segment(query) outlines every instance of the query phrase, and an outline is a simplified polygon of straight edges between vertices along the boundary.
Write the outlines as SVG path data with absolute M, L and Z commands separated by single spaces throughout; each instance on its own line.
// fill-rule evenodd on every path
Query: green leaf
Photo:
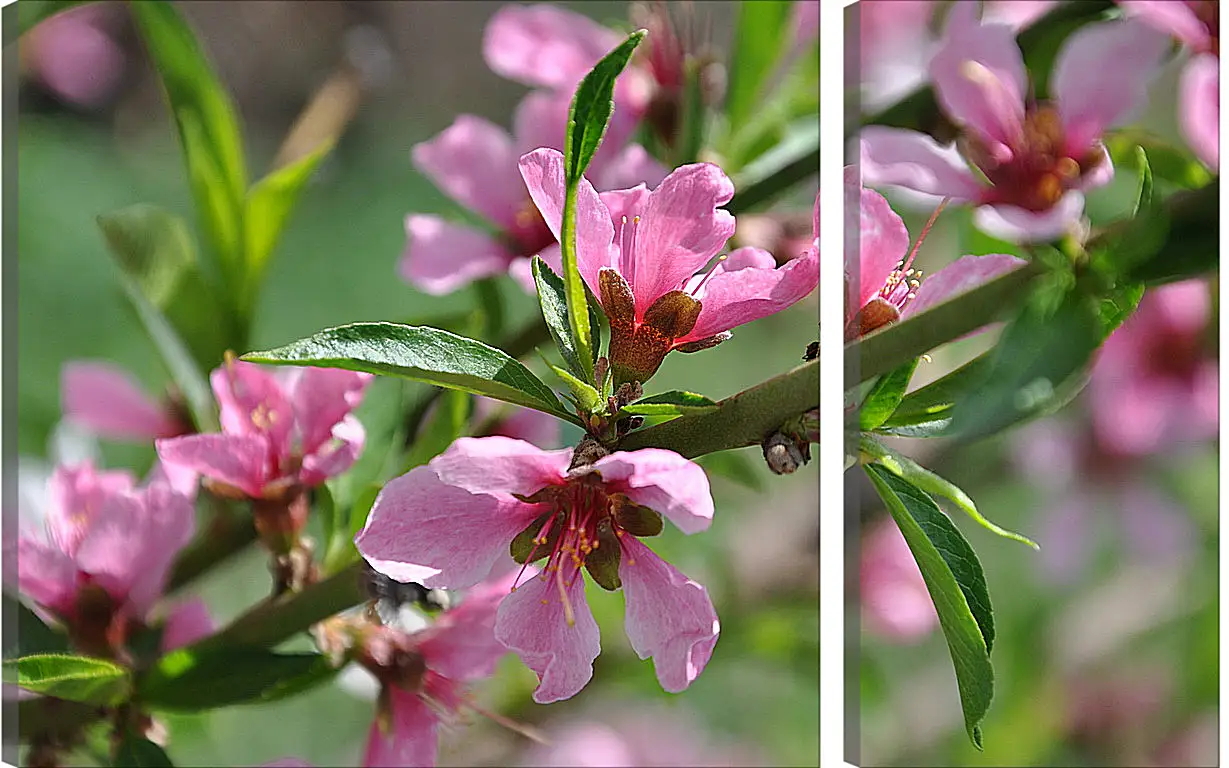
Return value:
M 68 654 L 37 654 L 3 662 L 4 682 L 41 694 L 71 701 L 106 706 L 115 705 L 127 699 L 131 691 L 131 680 L 129 670 L 108 660 Z
M 952 483 L 891 449 L 864 435 L 860 441 L 860 451 L 915 487 L 933 496 L 938 495 L 950 500 L 979 524 L 996 535 L 1022 543 L 1036 550 L 1040 549 L 1038 544 L 1024 536 L 998 526 L 981 515 L 971 498 L 961 489 Z
M 1211 183 L 1212 175 L 1199 161 L 1194 159 L 1189 150 L 1171 144 L 1159 137 L 1140 129 L 1124 129 L 1115 131 L 1105 139 L 1106 146 L 1115 167 L 1123 168 L 1138 164 L 1137 153 L 1142 150 L 1147 156 L 1151 175 L 1157 179 L 1184 189 L 1196 189 Z
M 623 71 L 635 49 L 647 34 L 646 30 L 638 30 L 602 59 L 581 81 L 570 106 L 564 149 L 566 189 L 560 236 L 565 294 L 569 326 L 576 356 L 583 370 L 583 380 L 594 385 L 593 352 L 595 348 L 588 314 L 590 310 L 585 286 L 578 270 L 576 248 L 576 208 L 579 183 L 593 156 L 599 147 L 613 111 L 613 91 L 617 77 Z
M 895 410 L 875 431 L 906 436 L 925 436 L 933 432 L 940 433 L 950 421 L 951 412 L 960 397 L 983 383 L 990 366 L 992 353 L 983 354 L 927 385 L 905 395 Z M 923 427 L 922 434 L 908 431 L 898 431 L 898 427 L 913 429 Z
M 570 332 L 564 283 L 539 256 L 534 256 L 531 263 L 533 276 L 536 284 L 542 313 L 549 332 L 569 370 L 578 376 L 584 376 L 587 369 L 581 362 Z M 592 305 L 589 305 L 590 338 L 594 340 L 593 349 L 596 352 L 600 345 L 600 322 Z
M 749 121 L 765 96 L 767 82 L 777 62 L 788 48 L 789 21 L 793 4 L 782 0 L 744 0 L 739 3 L 734 39 L 734 46 L 729 68 L 729 83 L 725 98 L 725 114 L 729 125 L 736 131 Z
M 302 691 L 329 678 L 335 671 L 325 655 L 310 653 L 283 654 L 256 647 L 228 646 L 200 649 L 189 646 L 168 653 L 138 681 L 137 694 L 143 704 L 153 709 L 190 712 L 235 705 L 269 702 Z
M 6 47 L 20 36 L 25 34 L 44 20 L 76 6 L 83 5 L 90 0 L 23 0 L 15 4 L 17 19 L 16 25 L 12 27 L 5 25 L 3 44 Z
M 565 141 L 565 174 L 569 185 L 579 181 L 600 145 L 614 108 L 613 95 L 616 80 L 625 68 L 635 50 L 648 33 L 642 29 L 634 32 L 596 64 L 580 83 L 571 103 Z
M 178 130 L 190 184 L 203 231 L 222 264 L 222 273 L 232 291 L 241 286 L 244 199 L 247 188 L 247 176 L 239 124 L 232 104 L 190 28 L 176 8 L 163 0 L 142 0 L 128 5 L 164 87 Z
M 1134 158 L 1139 170 L 1140 183 L 1130 220 L 1123 227 L 1120 236 L 1096 249 L 1091 256 L 1091 262 L 1097 269 L 1112 278 L 1148 260 L 1165 245 L 1169 230 L 1168 214 L 1155 198 L 1153 178 L 1148 159 L 1143 147 L 1135 146 Z
M 327 141 L 311 152 L 292 163 L 278 169 L 259 181 L 247 194 L 244 213 L 246 274 L 244 289 L 247 293 L 246 301 L 254 301 L 271 255 L 279 240 L 286 223 L 302 191 L 320 163 L 334 147 L 334 141 Z
M 173 764 L 166 752 L 158 745 L 131 730 L 127 730 L 116 752 L 114 759 L 111 764 L 117 768 L 173 768 Z
M 471 412 L 471 397 L 466 393 L 454 390 L 445 392 L 419 430 L 406 456 L 403 466 L 402 473 L 407 472 L 411 469 L 426 463 L 444 451 L 459 437 L 464 434 Z
M 599 413 L 605 410 L 607 406 L 597 389 L 574 376 L 565 370 L 547 362 L 549 367 L 568 387 L 578 407 L 587 414 Z
M 872 430 L 883 424 L 895 411 L 900 404 L 918 363 L 918 359 L 914 358 L 888 373 L 878 378 L 871 390 L 861 404 L 858 411 L 859 428 L 864 431 Z
M 646 416 L 679 416 L 687 414 L 699 414 L 713 411 L 718 407 L 718 403 L 704 396 L 684 391 L 673 390 L 642 398 L 620 408 L 620 414 L 626 414 Z
M 1071 398 L 1083 387 L 1092 355 L 1104 338 L 1096 304 L 1079 289 L 1068 289 L 1056 307 L 1047 306 L 1048 296 L 1034 294 L 1019 315 L 1003 330 L 984 382 L 960 401 L 953 412 L 950 433 L 971 440 L 998 432 L 1023 420 L 1048 413 Z
M 1151 286 L 1206 274 L 1219 268 L 1219 184 L 1212 183 L 1198 190 L 1176 193 L 1165 201 L 1169 224 L 1164 244 L 1147 258 L 1128 270 L 1123 279 L 1133 282 L 1144 282 Z M 1116 233 L 1108 239 L 1110 243 L 1121 242 Z M 1133 219 L 1125 225 L 1129 229 L 1136 225 Z
M 565 411 L 554 393 L 525 366 L 505 353 L 474 340 L 433 328 L 376 322 L 352 324 L 329 329 L 272 350 L 248 353 L 241 359 L 259 363 L 337 368 L 400 377 L 485 396 L 542 411 L 573 422 L 578 419 Z
M 227 345 L 228 323 L 219 321 L 220 308 L 215 291 L 200 270 L 193 239 L 184 220 L 155 205 L 137 204 L 96 217 L 114 260 L 152 305 L 165 315 L 168 323 L 176 330 L 198 365 L 210 366 L 220 359 Z
M 901 531 L 918 565 L 935 606 L 954 665 L 967 732 L 973 744 L 980 750 L 982 746 L 981 722 L 989 708 L 993 695 L 993 669 L 989 659 L 994 633 L 988 593 L 980 564 L 974 552 L 955 527 L 927 495 L 882 467 L 871 465 L 866 467 L 867 474 Z

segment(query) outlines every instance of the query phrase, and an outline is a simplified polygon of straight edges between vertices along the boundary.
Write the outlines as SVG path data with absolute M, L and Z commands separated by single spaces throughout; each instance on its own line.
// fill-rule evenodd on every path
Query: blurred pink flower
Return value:
M 860 566 L 860 596 L 863 624 L 868 631 L 890 642 L 911 643 L 929 634 L 938 624 L 938 617 L 921 573 L 903 536 L 893 521 L 889 519 L 878 523 L 863 535 Z
M 1174 37 L 1194 54 L 1182 74 L 1179 95 L 1179 127 L 1200 161 L 1217 170 L 1219 159 L 1219 2 L 1215 0 L 1188 0 L 1184 2 L 1148 0 L 1118 0 L 1128 16 L 1133 16 Z
M 212 634 L 215 627 L 207 606 L 198 596 L 176 604 L 171 610 L 164 623 L 160 646 L 163 653 L 191 644 Z
M 401 275 L 421 291 L 437 295 L 449 293 L 479 278 L 509 273 L 529 292 L 536 291 L 530 270 L 530 258 L 540 253 L 558 272 L 560 260 L 557 235 L 546 226 L 527 193 L 517 169 L 518 157 L 538 147 L 563 147 L 570 97 L 535 91 L 523 99 L 515 113 L 513 135 L 477 116 L 461 115 L 441 134 L 412 148 L 414 165 L 458 204 L 479 214 L 498 230 L 494 236 L 436 215 L 412 214 L 406 218 L 407 246 L 399 266 Z M 643 182 L 655 184 L 667 173 L 639 144 L 627 144 L 635 123 L 616 114 L 588 171 L 603 188 L 619 188 Z
M 62 409 L 66 418 L 103 437 L 114 439 L 143 441 L 181 435 L 188 431 L 173 409 L 148 397 L 128 373 L 116 366 L 104 362 L 70 361 L 63 367 L 61 375 L 61 393 Z
M 430 626 L 411 635 L 389 626 L 367 626 L 357 649 L 355 659 L 381 683 L 376 713 L 362 763 L 373 768 L 388 766 L 434 766 L 438 748 L 437 727 L 443 722 L 451 721 L 467 703 L 467 684 L 492 675 L 499 660 L 509 650 L 496 640 L 493 630 L 497 607 L 513 584 L 515 573 L 483 582 L 467 592 L 462 604 L 445 612 Z
M 820 0 L 795 0 L 791 14 L 791 25 L 794 35 L 794 46 L 799 48 L 810 44 L 818 39 L 820 26 Z
M 1212 308 L 1206 281 L 1192 280 L 1148 289 L 1136 312 L 1117 329 L 1102 347 L 1089 383 L 1089 405 L 1098 442 L 1108 452 L 1128 456 L 1144 456 L 1215 438 L 1218 432 L 1218 362 L 1207 354 L 1206 340 L 1211 330 Z
M 162 591 L 173 560 L 190 539 L 196 523 L 192 501 L 159 481 L 137 489 L 133 476 L 125 471 L 97 471 L 88 461 L 76 467 L 58 467 L 50 478 L 42 531 L 32 530 L 28 519 L 16 542 L 16 551 L 4 559 L 9 579 L 14 570 L 19 591 L 66 623 L 79 642 L 88 642 L 96 653 L 103 643 L 121 643 L 129 620 L 144 622 Z M 191 635 L 201 626 L 199 609 L 188 604 L 176 632 Z
M 696 351 L 724 340 L 732 328 L 781 311 L 811 293 L 819 283 L 818 255 L 809 253 L 778 268 L 772 255 L 755 248 L 739 248 L 703 274 L 696 273 L 707 266 L 735 231 L 734 215 L 718 207 L 732 199 L 734 187 L 720 167 L 700 162 L 675 169 L 651 192 L 645 185 L 599 194 L 587 180 L 581 179 L 577 205 L 577 264 L 580 274 L 601 303 L 611 324 L 610 361 L 616 382 L 649 380 L 670 350 Z M 556 150 L 539 149 L 521 158 L 520 169 L 533 200 L 552 233 L 560 231 L 565 190 L 563 156 Z
M 848 166 L 844 175 L 846 215 L 851 218 L 856 211 L 858 216 L 859 248 L 856 258 L 850 249 L 846 249 L 844 263 L 846 283 L 845 339 L 852 340 L 886 325 L 919 313 L 968 291 L 985 282 L 1024 265 L 1024 260 L 1008 255 L 962 256 L 923 281 L 921 272 L 910 267 L 917 248 L 909 251 L 909 236 L 902 219 L 879 193 L 862 187 L 856 166 Z
M 505 5 L 492 16 L 484 31 L 483 54 L 488 65 L 497 75 L 531 86 L 549 89 L 570 100 L 578 84 L 597 62 L 621 43 L 625 35 L 601 25 L 584 15 L 550 4 Z M 644 114 L 653 92 L 653 66 L 644 69 L 633 65 L 617 80 L 615 92 L 616 115 L 626 110 L 636 121 Z
M 762 765 L 748 750 L 722 743 L 714 734 L 703 732 L 691 719 L 676 709 L 669 710 L 638 702 L 620 707 L 602 706 L 599 714 L 589 719 L 570 719 L 548 727 L 545 734 L 550 743 L 535 746 L 526 751 L 519 764 L 528 768 L 689 768 Z
M 362 424 L 349 412 L 359 405 L 371 374 L 320 368 L 295 369 L 276 375 L 254 364 L 230 360 L 211 373 L 211 383 L 220 407 L 221 433 L 192 435 L 155 441 L 158 454 L 168 467 L 185 468 L 237 490 L 254 499 L 279 496 L 296 487 L 314 487 L 349 468 L 361 451 L 366 436 Z
M 958 145 L 943 147 L 927 134 L 900 128 L 869 126 L 860 136 L 862 172 L 870 185 L 893 185 L 974 205 L 976 226 L 998 237 L 1016 242 L 1045 241 L 1060 237 L 1079 221 L 1083 210 L 1083 191 L 1109 183 L 1114 170 L 1100 138 L 1106 130 L 1132 119 L 1146 101 L 1148 84 L 1166 48 L 1166 38 L 1139 21 L 1129 20 L 1086 25 L 1068 37 L 1058 55 L 1050 82 L 1053 103 L 1040 105 L 1026 104 L 1027 72 L 1011 26 L 977 22 L 975 3 L 957 3 L 952 7 L 940 48 L 930 61 L 929 70 L 939 105 L 964 132 Z M 967 165 L 971 164 L 981 171 L 976 175 Z
M 363 530 L 356 537 L 357 548 L 375 570 L 399 581 L 415 581 L 429 587 L 464 588 L 484 577 L 510 546 L 519 563 L 548 558 L 541 577 L 520 584 L 500 602 L 494 635 L 540 676 L 534 699 L 541 704 L 572 697 L 588 683 L 600 646 L 598 628 L 586 603 L 582 565 L 604 590 L 623 588 L 626 602 L 626 631 L 639 657 L 653 657 L 658 680 L 668 692 L 684 691 L 707 664 L 719 634 L 719 624 L 707 590 L 663 561 L 637 538 L 659 534 L 663 515 L 687 535 L 709 528 L 714 507 L 703 469 L 672 452 L 654 449 L 613 453 L 569 472 L 572 450 L 542 451 L 527 443 L 502 437 L 459 438 L 445 453 L 387 484 L 376 500 Z
M 859 81 L 861 86 L 863 112 L 872 112 L 892 104 L 923 85 L 927 79 L 927 66 L 938 42 L 931 31 L 932 17 L 938 4 L 933 0 L 862 0 L 859 4 Z M 983 18 L 985 22 L 1007 25 L 1017 32 L 1031 24 L 1058 4 L 1058 0 L 986 0 L 983 4 Z
M 93 3 L 59 13 L 38 24 L 22 39 L 21 52 L 36 78 L 60 100 L 77 107 L 92 109 L 104 106 L 114 93 L 123 75 L 126 63 L 124 51 L 115 40 L 113 26 L 122 6 L 118 3 Z

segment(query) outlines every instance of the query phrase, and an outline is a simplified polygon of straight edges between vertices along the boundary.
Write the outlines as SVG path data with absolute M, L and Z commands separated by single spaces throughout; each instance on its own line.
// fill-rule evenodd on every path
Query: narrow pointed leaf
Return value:
M 577 404 L 581 409 L 590 414 L 601 412 L 606 408 L 598 390 L 564 370 L 548 362 L 547 364 L 554 373 L 567 385 Z
M 561 229 L 561 243 L 564 289 L 570 330 L 576 355 L 583 370 L 583 379 L 594 385 L 593 353 L 594 343 L 588 315 L 589 309 L 585 286 L 578 270 L 576 248 L 576 213 L 578 184 L 600 145 L 614 108 L 613 95 L 616 79 L 626 66 L 632 54 L 647 33 L 639 29 L 602 59 L 581 81 L 570 107 L 564 147 L 565 174 L 567 183 Z
M 948 499 L 978 523 L 995 534 L 1024 544 L 1036 550 L 1040 549 L 1039 545 L 1027 537 L 1003 528 L 986 519 L 978 510 L 971 498 L 961 489 L 950 482 L 906 457 L 864 435 L 860 443 L 861 452 L 917 488 L 929 494 L 941 496 Z
M 989 600 L 980 564 L 968 543 L 928 496 L 882 467 L 868 465 L 866 472 L 901 531 L 918 565 L 935 606 L 953 661 L 967 732 L 972 743 L 980 750 L 982 746 L 981 722 L 989 708 L 993 695 L 993 670 L 989 657 L 994 635 Z
M 858 409 L 859 429 L 866 431 L 872 430 L 884 423 L 895 411 L 900 404 L 918 363 L 916 357 L 878 378 Z
M 248 646 L 208 648 L 190 646 L 168 653 L 138 681 L 137 691 L 142 703 L 154 709 L 190 712 L 235 705 L 268 702 L 305 689 L 328 679 L 334 670 L 326 656 L 312 653 L 285 654 Z
M 279 348 L 245 354 L 243 360 L 259 363 L 337 368 L 399 377 L 484 396 L 539 410 L 576 423 L 577 418 L 566 412 L 554 392 L 521 363 L 503 352 L 477 341 L 434 328 L 398 325 L 394 323 L 375 322 L 352 324 L 329 329 Z
M 674 390 L 642 398 L 621 408 L 619 413 L 624 414 L 651 416 L 679 416 L 687 414 L 699 414 L 713 411 L 718 407 L 718 403 L 704 396 L 684 391 Z
M 303 190 L 321 162 L 333 148 L 333 141 L 327 141 L 305 156 L 271 173 L 256 184 L 246 196 L 244 217 L 246 273 L 245 287 L 250 301 L 256 296 L 270 257 L 280 238 L 286 223 Z
M 132 684 L 129 670 L 111 661 L 83 656 L 62 654 L 37 654 L 3 662 L 4 682 L 17 685 L 29 691 L 65 700 L 111 707 L 125 700 L 131 694 Z
M 534 256 L 532 262 L 532 270 L 537 289 L 542 313 L 551 337 L 569 369 L 577 376 L 584 376 L 587 369 L 581 362 L 570 331 L 564 282 L 540 257 Z M 589 310 L 590 337 L 594 352 L 600 347 L 600 322 L 591 304 Z
M 166 752 L 157 744 L 131 730 L 127 730 L 118 748 L 111 764 L 117 768 L 173 768 L 173 764 Z

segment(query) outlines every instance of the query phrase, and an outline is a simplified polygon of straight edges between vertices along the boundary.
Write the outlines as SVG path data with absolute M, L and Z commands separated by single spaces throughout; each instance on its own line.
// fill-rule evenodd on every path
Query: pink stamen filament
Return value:
M 728 256 L 724 254 L 719 257 L 704 275 L 697 285 L 690 291 L 690 295 L 694 297 L 716 271 L 717 267 L 727 260 Z
M 642 217 L 636 215 L 632 219 L 629 225 L 628 216 L 622 216 L 620 225 L 619 236 L 621 248 L 620 261 L 620 272 L 629 285 L 635 286 L 635 258 L 636 232 Z
M 927 222 L 920 233 L 907 258 L 900 268 L 901 273 L 907 273 L 917 252 L 942 211 L 951 199 L 950 197 L 944 197 L 931 215 Z

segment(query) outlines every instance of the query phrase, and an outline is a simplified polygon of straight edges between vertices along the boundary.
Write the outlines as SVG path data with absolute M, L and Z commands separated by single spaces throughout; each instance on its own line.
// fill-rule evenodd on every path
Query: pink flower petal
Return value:
M 365 428 L 352 414 L 344 417 L 333 427 L 330 436 L 330 444 L 318 447 L 316 452 L 304 456 L 299 478 L 304 485 L 311 487 L 319 485 L 329 478 L 340 474 L 350 468 L 361 454 L 365 441 Z
M 1211 41 L 1211 37 L 1207 28 L 1198 18 L 1188 3 L 1169 0 L 1118 0 L 1118 6 L 1123 9 L 1127 17 L 1137 18 L 1158 30 L 1173 36 L 1186 45 L 1198 51 L 1207 51 Z
M 942 43 L 930 62 L 929 69 L 937 99 L 945 112 L 958 124 L 969 128 L 988 141 L 1013 146 L 1020 135 L 1024 111 L 1024 97 L 1027 87 L 1027 73 L 1020 50 L 1015 40 L 1015 32 L 1009 25 L 980 23 L 976 19 L 977 6 L 971 3 L 957 3 L 951 7 Z
M 140 519 L 118 523 L 129 526 L 126 535 L 137 538 L 139 546 L 132 558 L 126 565 L 132 575 L 128 588 L 128 600 L 137 616 L 144 616 L 162 594 L 168 573 L 178 553 L 190 540 L 195 529 L 195 509 L 191 501 L 163 484 L 146 488 L 140 495 Z M 92 529 L 79 554 L 79 562 L 85 569 L 85 555 L 87 547 L 97 546 L 102 550 L 106 545 L 95 542 L 97 533 Z
M 290 391 L 291 402 L 299 434 L 300 449 L 307 454 L 312 453 L 333 436 L 333 428 L 348 414 L 361 403 L 365 388 L 372 378 L 371 374 L 335 369 L 315 368 L 310 367 L 301 369 Z
M 714 507 L 707 477 L 700 466 L 671 451 L 651 448 L 628 452 L 617 452 L 601 458 L 590 467 L 601 476 L 609 490 L 625 493 L 631 501 L 657 511 L 669 520 L 686 535 L 705 530 L 711 525 Z
M 865 305 L 882 290 L 889 276 L 905 257 L 909 249 L 909 235 L 902 219 L 891 207 L 883 196 L 872 190 L 862 189 L 860 193 L 860 217 L 858 262 L 856 271 L 852 271 L 846 266 L 847 278 L 858 285 L 858 304 L 847 309 L 852 314 Z
M 1056 60 L 1050 84 L 1050 90 L 1058 106 L 1065 130 L 1066 151 L 1074 156 L 1086 150 L 1109 128 L 1131 122 L 1147 102 L 1148 87 L 1169 45 L 1168 37 L 1138 20 L 1128 20 L 1089 24 L 1074 32 L 1065 42 Z
M 180 465 L 170 465 L 158 460 L 154 464 L 146 478 L 145 485 L 150 486 L 157 484 L 167 485 L 175 492 L 194 500 L 197 494 L 199 481 L 199 475 L 194 469 Z
M 549 485 L 562 483 L 571 459 L 571 450 L 544 451 L 527 442 L 499 436 L 476 438 L 459 438 L 442 454 L 431 461 L 430 466 L 443 482 L 476 494 L 522 495 L 528 496 Z
M 520 156 L 540 148 L 554 149 L 562 152 L 566 135 L 566 125 L 572 96 L 566 92 L 556 92 L 541 90 L 535 90 L 530 92 L 518 103 L 513 116 L 513 135 L 515 144 Z
M 609 212 L 588 180 L 582 177 L 577 194 L 576 248 L 578 269 L 583 279 L 597 295 L 600 290 L 596 276 L 601 267 L 612 265 L 614 229 Z M 534 151 L 520 158 L 520 170 L 531 197 L 551 232 L 558 239 L 560 235 L 564 201 L 566 189 L 563 156 L 559 151 L 545 148 Z
M 910 643 L 930 634 L 938 624 L 938 617 L 920 571 L 904 538 L 891 520 L 879 523 L 866 534 L 862 543 L 860 562 L 860 596 L 862 618 L 868 630 L 891 642 Z
M 73 105 L 94 108 L 102 107 L 114 93 L 124 73 L 126 53 L 100 22 L 78 9 L 70 13 L 58 14 L 34 30 L 27 42 L 34 71 L 38 78 L 60 98 Z
M 18 539 L 15 556 L 12 552 L 6 551 L 5 564 L 8 572 L 10 561 L 16 566 L 19 591 L 36 602 L 60 614 L 66 614 L 72 610 L 77 589 L 77 567 L 74 561 L 54 546 L 24 536 Z
M 1079 177 L 1073 188 L 1082 192 L 1098 188 L 1107 185 L 1113 179 L 1115 172 L 1115 167 L 1108 151 L 1105 146 L 1100 144 L 1094 146 L 1094 151 L 1101 156 L 1101 160 L 1090 170 Z
M 364 527 L 354 540 L 359 552 L 377 570 L 395 579 L 410 578 L 431 587 L 463 588 L 476 584 L 489 574 L 493 564 L 508 551 L 509 543 L 540 514 L 536 506 L 524 504 L 505 493 L 497 495 L 474 493 L 441 480 L 431 465 L 418 467 L 388 483 L 377 497 Z M 388 563 L 411 565 L 409 571 L 386 567 Z
M 517 654 L 525 664 L 539 676 L 540 683 L 533 695 L 534 702 L 544 704 L 570 698 L 583 689 L 592 677 L 594 660 L 600 653 L 600 633 L 585 598 L 585 579 L 575 568 L 568 566 L 562 571 L 536 577 L 516 588 L 499 606 L 494 632 L 498 640 Z M 568 625 L 559 587 L 560 583 L 568 586 L 564 589 L 576 623 Z
M 398 266 L 400 276 L 420 291 L 432 295 L 444 295 L 455 291 L 480 278 L 501 274 L 506 270 L 513 255 L 506 247 L 488 235 L 472 229 L 450 223 L 441 217 L 432 215 L 410 214 L 405 221 L 407 245 Z
M 430 178 L 436 186 L 461 205 L 477 212 L 502 228 L 510 228 L 524 203 L 524 191 L 516 172 L 517 150 L 510 136 L 501 128 L 482 118 L 470 115 L 459 115 L 449 127 L 432 139 L 414 146 L 412 156 L 415 167 Z
M 483 53 L 486 63 L 496 74 L 528 85 L 567 89 L 573 86 L 604 56 L 621 42 L 618 34 L 577 13 L 547 4 L 527 6 L 507 5 L 498 10 L 488 23 L 484 32 Z
M 164 653 L 191 644 L 214 633 L 214 624 L 204 601 L 196 596 L 176 605 L 166 619 L 161 638 L 161 649 Z
M 201 475 L 236 487 L 255 498 L 260 496 L 268 478 L 266 464 L 269 454 L 268 441 L 260 435 L 215 434 L 194 435 L 158 440 L 155 444 L 160 460 L 169 465 L 177 465 L 194 471 Z
M 1079 221 L 1083 211 L 1084 199 L 1082 193 L 1073 190 L 1067 192 L 1058 202 L 1047 211 L 1035 212 L 1009 205 L 983 205 L 974 210 L 974 223 L 982 231 L 1009 242 L 1022 243 L 1047 242 L 1058 239 L 1070 231 Z
M 625 536 L 622 541 L 623 553 L 619 568 L 626 602 L 625 627 L 633 648 L 641 659 L 653 657 L 656 674 L 664 690 L 675 694 L 685 690 L 704 669 L 710 658 L 720 632 L 720 624 L 706 589 L 669 565 L 635 537 Z
M 372 726 L 362 765 L 372 768 L 403 766 L 410 768 L 432 768 L 436 763 L 438 744 L 437 730 L 438 716 L 417 694 L 393 686 L 388 688 L 391 708 L 391 732 L 382 733 L 378 719 Z
M 945 302 L 982 284 L 1025 265 L 1025 261 L 1014 256 L 1003 254 L 991 254 L 982 256 L 963 256 L 923 280 L 913 300 L 907 304 L 901 314 L 903 320 Z
M 639 317 L 660 296 L 677 288 L 711 260 L 735 231 L 734 215 L 717 207 L 730 201 L 734 192 L 733 184 L 718 166 L 707 163 L 699 163 L 676 168 L 649 196 L 642 219 L 636 227 L 633 254 L 623 253 L 619 270 L 631 286 L 636 300 L 636 312 Z
M 76 554 L 77 568 L 88 574 L 118 602 L 126 602 L 133 585 L 141 576 L 139 569 L 145 562 L 145 532 L 141 530 L 147 518 L 142 500 L 136 497 L 116 494 L 103 499 L 96 512 L 87 537 L 81 543 Z
M 984 5 L 983 18 L 988 23 L 1006 24 L 1018 31 L 1030 25 L 1042 17 L 1059 4 L 1059 0 L 987 0 Z
M 941 147 L 931 136 L 911 130 L 881 126 L 868 126 L 860 132 L 860 168 L 863 182 L 872 186 L 893 185 L 940 197 L 950 197 L 957 201 L 977 200 L 982 192 L 982 185 L 968 169 L 962 157 L 954 146 Z
M 1214 170 L 1218 169 L 1219 155 L 1219 58 L 1211 54 L 1201 54 L 1190 61 L 1183 72 L 1180 83 L 1179 102 L 1179 126 L 1185 139 L 1202 162 Z
M 94 518 L 95 513 L 104 500 L 110 496 L 130 491 L 133 486 L 133 477 L 126 471 L 96 471 L 89 461 L 75 467 L 57 467 L 48 482 L 48 501 L 45 513 L 45 524 L 52 543 L 70 557 L 74 556 L 80 543 L 86 536 Z
M 778 268 L 759 268 L 726 269 L 712 275 L 696 295 L 703 306 L 693 330 L 685 336 L 676 340 L 676 344 L 702 339 L 784 310 L 814 291 L 819 281 L 819 255 L 808 254 L 790 261 Z M 772 257 L 765 252 L 761 252 L 771 261 Z
M 66 364 L 61 375 L 62 408 L 66 417 L 105 437 L 141 440 L 175 436 L 183 431 L 182 426 L 157 402 L 146 396 L 131 376 L 110 364 L 75 361 Z
M 255 364 L 238 361 L 231 361 L 213 370 L 210 377 L 211 385 L 220 407 L 220 421 L 224 432 L 233 435 L 259 435 L 268 437 L 277 456 L 281 457 L 289 454 L 291 430 L 294 425 L 294 414 L 281 382 L 271 371 Z

